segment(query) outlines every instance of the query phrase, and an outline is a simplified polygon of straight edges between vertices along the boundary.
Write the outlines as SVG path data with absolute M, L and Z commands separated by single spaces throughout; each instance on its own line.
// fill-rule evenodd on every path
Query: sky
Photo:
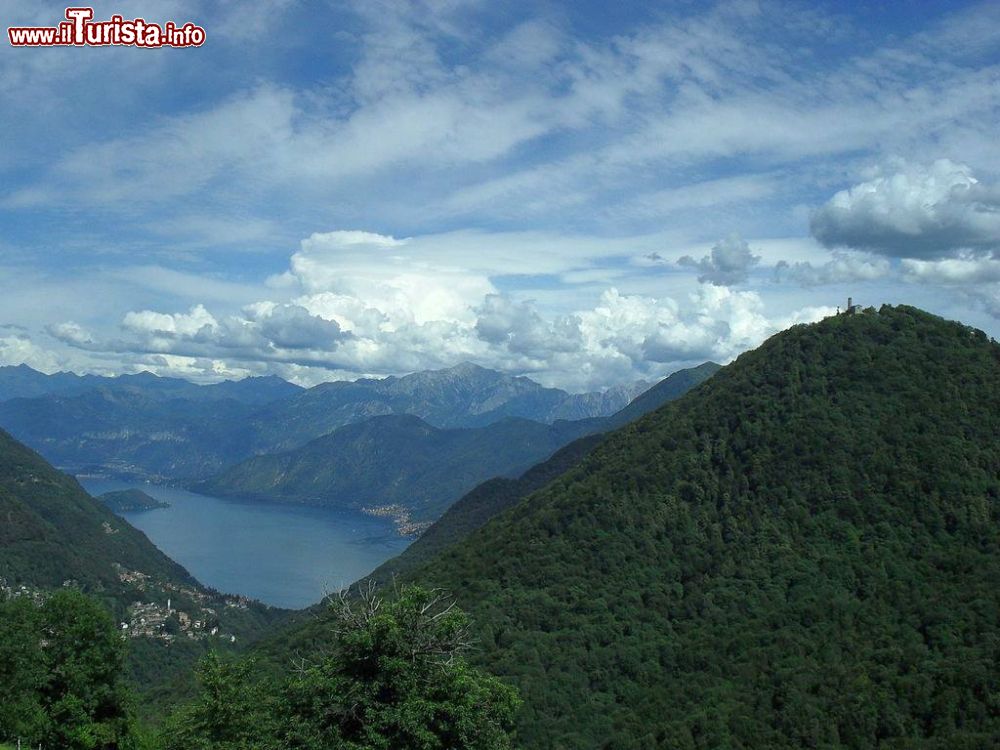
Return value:
M 655 377 L 710 359 L 725 363 L 791 324 L 818 320 L 846 304 L 911 304 L 1000 336 L 1000 9 L 996 2 L 641 2 L 462 0 L 365 0 L 357 2 L 125 0 L 94 3 L 95 20 L 118 16 L 203 26 L 207 41 L 198 48 L 0 48 L 0 363 L 104 374 L 147 371 L 205 381 L 273 373 L 303 384 L 446 367 L 468 361 L 578 392 Z M 0 0 L 3 26 L 56 25 L 67 6 L 38 0 Z

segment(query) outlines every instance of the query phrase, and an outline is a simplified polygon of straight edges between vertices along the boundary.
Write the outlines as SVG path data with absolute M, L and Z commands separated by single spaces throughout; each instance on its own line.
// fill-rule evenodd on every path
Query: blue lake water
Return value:
M 301 608 L 319 601 L 322 597 L 356 581 L 407 547 L 411 540 L 398 537 L 390 520 L 353 512 L 270 503 L 250 503 L 211 497 L 173 488 L 114 480 L 81 478 L 81 484 L 94 496 L 108 491 L 135 488 L 172 505 L 168 508 L 122 514 L 131 524 L 143 531 L 158 548 L 182 565 L 203 584 L 227 593 L 242 594 L 275 606 Z

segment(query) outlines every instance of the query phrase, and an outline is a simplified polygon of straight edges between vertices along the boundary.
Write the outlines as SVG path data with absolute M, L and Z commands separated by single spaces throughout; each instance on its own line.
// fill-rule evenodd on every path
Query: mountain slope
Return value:
M 0 430 L 0 517 L 6 522 L 0 526 L 0 577 L 12 584 L 25 584 L 42 588 L 58 587 L 68 579 L 76 580 L 85 590 L 106 593 L 115 598 L 124 597 L 128 589 L 119 579 L 115 564 L 163 579 L 187 585 L 196 585 L 187 571 L 164 555 L 140 532 L 118 518 L 108 509 L 90 497 L 73 478 L 56 471 L 35 453 Z
M 118 621 L 129 623 L 130 667 L 137 688 L 147 696 L 165 689 L 167 682 L 188 670 L 197 658 L 210 649 L 232 650 L 243 646 L 286 615 L 281 611 L 205 589 L 186 570 L 158 550 L 143 534 L 86 493 L 74 479 L 53 469 L 45 460 L 0 429 L 0 598 L 10 590 L 24 589 L 34 594 L 56 589 L 68 583 L 99 599 Z M 184 624 L 181 615 L 218 626 L 218 635 L 206 627 L 195 632 Z M 165 607 L 169 598 L 173 609 Z M 231 636 L 239 638 L 234 646 Z
M 1000 739 L 998 706 L 1000 590 L 1000 347 L 980 333 L 907 307 L 884 307 L 877 313 L 829 318 L 815 325 L 794 327 L 740 358 L 693 392 L 608 437 L 583 463 L 406 578 L 450 589 L 481 626 L 479 662 L 517 684 L 525 700 L 519 736 L 524 747 L 989 747 Z
M 722 366 L 712 362 L 707 362 L 695 367 L 681 370 L 672 374 L 636 397 L 623 408 L 609 418 L 608 429 L 617 429 L 641 417 L 682 396 L 690 390 L 703 382 L 720 370 Z
M 231 399 L 207 401 L 163 397 L 129 389 L 118 390 L 101 387 L 73 395 L 11 400 L 0 403 L 0 424 L 18 439 L 36 448 L 51 462 L 76 473 L 102 472 L 153 480 L 206 476 L 253 454 L 254 436 L 242 428 L 256 411 L 256 406 Z
M 575 466 L 600 444 L 604 437 L 599 433 L 577 439 L 559 450 L 543 462 L 536 465 L 517 478 L 495 477 L 476 487 L 456 502 L 411 545 L 402 553 L 384 564 L 371 574 L 372 579 L 383 584 L 424 562 L 465 538 L 474 531 Z M 600 422 L 601 432 L 619 427 L 642 416 L 679 397 L 717 372 L 721 366 L 713 363 L 706 363 L 697 367 L 676 372 L 646 391 L 615 415 Z
M 626 404 L 640 384 L 615 387 L 601 393 L 571 395 L 561 390 L 544 387 L 527 378 L 510 376 L 467 363 L 444 370 L 414 373 L 408 376 L 325 383 L 306 390 L 275 377 L 255 378 L 204 385 L 142 373 L 111 378 L 60 373 L 48 376 L 23 366 L 0 368 L 0 425 L 58 465 L 76 473 L 100 473 L 156 481 L 187 481 L 203 479 L 252 456 L 291 450 L 346 425 L 389 414 L 415 414 L 438 428 L 480 427 L 514 416 L 550 423 L 565 417 L 582 418 L 610 415 Z
M 471 488 L 489 477 L 518 474 L 572 440 L 595 430 L 600 421 L 558 422 L 552 425 L 512 418 L 478 428 L 444 430 L 411 415 L 388 415 L 345 426 L 292 452 L 254 457 L 209 480 L 193 485 L 197 491 L 212 494 L 355 508 L 399 506 L 407 516 L 420 523 L 432 520 Z
M 466 503 L 459 512 L 464 527 L 432 538 L 455 538 L 468 532 L 472 518 L 480 525 L 519 496 L 520 490 L 503 486 L 504 478 L 516 476 L 577 438 L 601 432 L 619 423 L 620 417 L 555 422 L 550 425 L 512 417 L 477 428 L 440 429 L 410 415 L 384 415 L 345 426 L 290 452 L 256 456 L 192 487 L 207 494 L 352 507 L 392 507 L 396 519 L 413 520 L 425 524 L 438 518 L 452 503 L 481 482 L 496 477 L 500 483 Z M 694 370 L 675 373 L 656 386 L 633 414 L 679 395 L 711 375 L 718 366 L 703 366 Z
M 554 453 L 551 457 L 531 468 L 518 478 L 494 477 L 478 485 L 453 504 L 402 553 L 386 562 L 368 577 L 382 585 L 391 582 L 393 578 L 412 570 L 468 536 L 474 531 L 567 471 L 584 459 L 603 439 L 603 434 L 595 434 L 577 439 Z

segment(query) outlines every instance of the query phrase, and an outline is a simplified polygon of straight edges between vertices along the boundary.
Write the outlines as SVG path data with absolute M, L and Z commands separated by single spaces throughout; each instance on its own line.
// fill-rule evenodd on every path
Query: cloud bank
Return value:
M 835 195 L 812 217 L 811 232 L 826 247 L 865 250 L 891 257 L 932 259 L 944 257 L 961 250 L 992 252 L 1000 248 L 1000 187 L 984 184 L 975 178 L 970 167 L 942 158 L 925 167 L 917 164 L 900 164 L 893 174 L 882 174 Z

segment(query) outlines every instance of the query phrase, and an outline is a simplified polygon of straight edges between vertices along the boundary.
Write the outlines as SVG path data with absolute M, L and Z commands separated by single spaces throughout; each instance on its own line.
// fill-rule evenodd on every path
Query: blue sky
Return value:
M 72 48 L 0 50 L 0 363 L 106 373 L 148 370 L 205 380 L 271 372 L 303 382 L 449 366 L 465 359 L 576 390 L 656 377 L 707 358 L 725 362 L 783 327 L 829 314 L 850 295 L 863 304 L 908 302 L 1000 335 L 1000 7 L 996 3 L 570 2 L 195 2 L 95 3 L 95 16 L 198 23 L 209 35 L 199 49 Z M 3 25 L 55 25 L 65 5 L 2 0 Z

